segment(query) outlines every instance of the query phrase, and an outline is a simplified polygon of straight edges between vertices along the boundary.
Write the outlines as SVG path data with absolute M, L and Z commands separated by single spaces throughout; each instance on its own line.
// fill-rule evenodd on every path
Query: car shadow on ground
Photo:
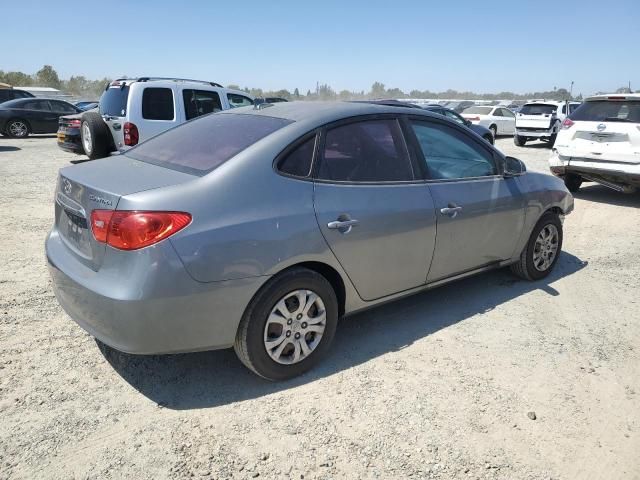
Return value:
M 534 290 L 542 290 L 553 296 L 560 295 L 550 284 L 583 269 L 587 263 L 563 251 L 553 272 L 544 280 L 533 282 L 519 280 L 505 268 L 466 279 L 353 315 L 340 322 L 334 343 L 328 356 L 308 373 L 290 381 L 275 383 L 264 380 L 249 372 L 236 357 L 232 349 L 188 354 L 145 356 L 125 354 L 97 342 L 102 353 L 117 373 L 142 394 L 164 407 L 178 410 L 213 407 L 259 397 L 308 383 L 343 371 L 390 352 L 398 351 L 439 330 L 465 320 L 479 313 L 487 312 L 504 303 Z
M 626 207 L 640 207 L 640 191 L 633 193 L 625 193 L 619 192 L 599 184 L 589 183 L 591 184 L 584 184 L 577 192 L 573 193 L 573 196 L 578 199 Z
M 0 145 L 0 152 L 5 152 L 20 151 L 21 149 L 21 148 L 14 146 L 4 146 Z
M 551 147 L 552 148 L 548 142 L 538 141 L 530 141 L 525 144 L 525 146 L 519 148 L 530 149 L 546 149 L 551 150 Z

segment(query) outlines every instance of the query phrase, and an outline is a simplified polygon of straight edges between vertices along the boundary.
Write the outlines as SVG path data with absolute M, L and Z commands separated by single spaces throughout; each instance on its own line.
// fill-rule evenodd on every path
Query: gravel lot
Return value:
M 43 241 L 53 219 L 53 192 L 57 170 L 80 158 L 57 149 L 54 135 L 18 140 L 0 138 L 0 198 L 4 207 L 0 244 L 0 478 L 341 478 L 638 479 L 640 470 L 640 195 L 623 195 L 589 183 L 576 196 L 576 211 L 565 220 L 565 249 L 553 274 L 545 281 L 527 284 L 504 270 L 485 274 L 354 316 L 340 324 L 332 353 L 320 367 L 297 380 L 276 384 L 264 382 L 244 369 L 231 350 L 172 356 L 136 357 L 101 347 L 65 315 L 53 296 L 43 254 Z M 520 149 L 508 138 L 498 140 L 499 148 L 526 161 L 528 169 L 545 171 L 549 149 L 539 144 Z

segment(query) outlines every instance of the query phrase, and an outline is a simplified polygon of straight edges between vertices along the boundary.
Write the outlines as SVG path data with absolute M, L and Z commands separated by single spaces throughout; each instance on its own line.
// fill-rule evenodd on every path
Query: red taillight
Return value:
M 562 129 L 567 129 L 571 128 L 574 124 L 576 122 L 574 122 L 569 118 L 565 118 L 565 119 L 562 123 Z
M 181 212 L 131 211 L 94 210 L 91 215 L 91 224 L 93 235 L 98 242 L 105 243 L 115 248 L 123 250 L 136 250 L 156 243 L 172 235 L 185 227 L 190 223 L 192 218 L 190 214 Z
M 466 117 L 467 120 L 472 121 L 479 121 L 480 119 L 480 117 L 476 116 L 474 117 Z
M 69 127 L 72 128 L 80 128 L 81 126 L 81 120 L 79 119 L 73 119 L 69 120 Z
M 128 146 L 133 146 L 138 144 L 139 139 L 139 135 L 137 127 L 134 123 L 129 122 L 125 122 L 123 130 L 124 134 L 124 144 Z

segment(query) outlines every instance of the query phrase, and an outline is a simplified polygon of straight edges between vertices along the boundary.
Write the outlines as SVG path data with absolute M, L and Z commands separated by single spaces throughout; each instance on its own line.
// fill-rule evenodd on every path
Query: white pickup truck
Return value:
M 524 146 L 528 140 L 537 139 L 547 141 L 553 146 L 562 123 L 567 116 L 581 104 L 578 102 L 565 102 L 545 101 L 545 100 L 526 103 L 518 112 L 515 119 L 516 133 L 514 140 L 515 145 L 520 146 Z
M 579 189 L 583 181 L 593 181 L 620 192 L 632 193 L 640 189 L 640 94 L 620 94 L 598 95 L 587 98 L 583 104 L 564 121 L 549 161 L 551 172 L 555 175 L 563 178 L 568 189 L 573 192 Z

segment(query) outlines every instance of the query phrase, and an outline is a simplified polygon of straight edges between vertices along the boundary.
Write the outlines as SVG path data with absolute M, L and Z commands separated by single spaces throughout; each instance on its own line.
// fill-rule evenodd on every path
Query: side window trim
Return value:
M 418 156 L 418 160 L 421 165 L 424 172 L 424 177 L 421 182 L 428 183 L 445 183 L 465 181 L 475 181 L 499 178 L 503 178 L 504 164 L 504 160 L 491 149 L 484 145 L 485 141 L 480 141 L 465 132 L 463 127 L 456 124 L 451 125 L 434 118 L 430 117 L 414 115 L 408 115 L 407 122 L 410 129 L 409 139 L 414 145 Z M 458 131 L 465 135 L 468 140 L 479 147 L 491 158 L 496 167 L 497 173 L 493 175 L 486 176 L 446 179 L 438 179 L 430 178 L 426 166 L 427 163 L 416 135 L 411 126 L 411 122 L 420 122 L 428 124 L 436 124 L 445 126 Z
M 421 169 L 416 170 L 416 163 L 414 163 L 406 136 L 405 128 L 403 126 L 403 121 L 404 115 L 387 113 L 383 114 L 379 114 L 361 115 L 339 120 L 323 125 L 320 129 L 319 141 L 316 142 L 316 149 L 312 166 L 311 177 L 314 182 L 321 183 L 347 185 L 379 185 L 410 184 L 421 183 L 425 180 L 420 175 Z M 323 160 L 323 156 L 326 140 L 327 131 L 339 127 L 349 124 L 377 120 L 394 120 L 398 122 L 400 128 L 402 140 L 405 152 L 410 162 L 414 178 L 410 180 L 372 181 L 352 181 L 330 180 L 318 178 L 318 172 L 320 164 Z
M 314 173 L 319 152 L 320 138 L 320 129 L 316 129 L 301 136 L 292 142 L 279 153 L 275 158 L 272 165 L 274 170 L 278 175 L 294 179 L 305 181 L 314 181 Z M 282 171 L 279 167 L 280 163 L 291 153 L 307 141 L 315 137 L 315 139 L 310 170 L 308 176 L 299 176 L 290 174 Z

